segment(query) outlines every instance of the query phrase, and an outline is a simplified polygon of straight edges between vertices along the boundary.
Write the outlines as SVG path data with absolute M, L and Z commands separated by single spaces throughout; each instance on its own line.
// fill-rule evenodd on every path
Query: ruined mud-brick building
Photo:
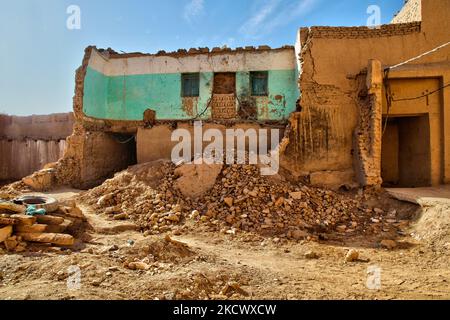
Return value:
M 76 125 L 65 156 L 59 164 L 58 180 L 80 187 L 94 185 L 112 173 L 132 164 L 170 157 L 172 147 L 171 132 L 180 127 L 192 130 L 192 121 L 202 119 L 206 128 L 287 128 L 282 146 L 281 164 L 295 178 L 308 180 L 314 184 L 336 187 L 344 185 L 377 186 L 383 183 L 401 186 L 423 186 L 450 182 L 450 91 L 444 87 L 449 83 L 449 46 L 441 46 L 449 42 L 450 0 L 409 0 L 391 24 L 372 29 L 365 27 L 313 27 L 300 29 L 296 46 L 271 49 L 267 47 L 227 49 L 191 49 L 171 53 L 143 54 L 119 54 L 111 50 L 98 50 L 94 47 L 87 48 L 81 68 L 77 71 L 74 104 Z M 408 63 L 396 65 L 416 57 Z
M 297 46 L 300 52 L 301 66 L 300 86 L 301 90 L 301 112 L 292 114 L 291 121 L 293 130 L 286 154 L 287 165 L 300 175 L 308 175 L 314 184 L 338 185 L 356 183 L 363 186 L 381 184 L 412 187 L 434 185 L 450 182 L 450 91 L 448 87 L 450 80 L 450 31 L 450 0 L 409 0 L 391 24 L 372 29 L 365 27 L 313 27 L 300 29 Z M 395 66 L 409 60 L 411 62 Z

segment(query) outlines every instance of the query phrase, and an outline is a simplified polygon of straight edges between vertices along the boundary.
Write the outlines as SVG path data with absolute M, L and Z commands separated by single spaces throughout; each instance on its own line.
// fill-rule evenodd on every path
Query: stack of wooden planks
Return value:
M 71 209 L 66 207 L 65 210 L 60 210 L 54 215 L 47 215 L 29 216 L 24 214 L 26 210 L 25 206 L 17 205 L 5 202 L 0 204 L 0 243 L 4 243 L 7 250 L 12 251 L 23 251 L 28 242 L 49 244 L 59 246 L 72 246 L 75 240 L 72 235 L 64 233 L 66 229 L 72 225 L 73 220 L 70 216 L 66 217 L 65 213 Z

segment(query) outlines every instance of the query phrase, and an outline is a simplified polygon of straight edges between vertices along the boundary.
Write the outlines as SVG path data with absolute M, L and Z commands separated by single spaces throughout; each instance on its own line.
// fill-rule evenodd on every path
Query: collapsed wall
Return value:
M 45 164 L 58 161 L 62 157 L 66 144 L 65 138 L 72 133 L 73 117 L 72 113 L 63 113 L 57 114 L 22 117 L 16 116 L 0 115 L 0 180 L 11 181 L 20 179 L 42 168 Z
M 290 119 L 291 131 L 282 164 L 298 176 L 305 176 L 314 184 L 336 186 L 355 183 L 365 185 L 381 185 L 381 157 L 382 113 L 386 117 L 386 103 L 384 87 L 386 75 L 382 72 L 385 68 L 405 61 L 437 47 L 448 41 L 448 35 L 443 32 L 443 26 L 448 25 L 448 2 L 431 0 L 421 3 L 423 21 L 385 25 L 371 29 L 367 27 L 313 27 L 300 29 L 298 49 L 302 67 L 299 83 L 301 90 L 300 112 L 293 113 Z M 410 71 L 408 75 L 411 78 L 431 76 L 419 71 L 430 69 L 433 64 L 440 63 L 440 72 L 436 72 L 435 77 L 447 84 L 445 68 L 441 67 L 449 63 L 449 47 L 409 63 L 421 67 Z M 444 158 L 448 153 L 448 132 L 443 132 Z M 395 79 L 396 75 L 393 71 L 387 78 Z M 420 102 L 425 104 L 427 100 L 423 98 Z M 400 90 L 395 94 L 404 95 Z

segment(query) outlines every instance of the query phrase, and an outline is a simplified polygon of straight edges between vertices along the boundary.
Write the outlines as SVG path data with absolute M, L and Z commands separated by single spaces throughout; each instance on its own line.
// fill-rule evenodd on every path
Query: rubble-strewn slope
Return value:
M 202 195 L 195 199 L 189 198 L 184 189 L 180 190 L 184 184 L 179 180 L 193 178 L 180 176 L 180 172 L 195 172 L 199 190 L 206 187 L 200 183 L 203 175 L 215 170 L 193 170 L 187 165 L 177 168 L 172 163 L 160 161 L 131 167 L 120 173 L 100 186 L 83 194 L 80 199 L 95 207 L 99 213 L 110 215 L 111 219 L 132 219 L 147 233 L 159 233 L 172 230 L 174 226 L 181 225 L 188 219 L 199 220 L 210 226 L 214 230 L 232 233 L 238 230 L 254 232 L 264 235 L 274 235 L 296 239 L 301 239 L 313 234 L 317 235 L 335 231 L 351 235 L 359 233 L 365 234 L 395 231 L 398 224 L 395 209 L 388 212 L 365 204 L 365 194 L 340 193 L 329 190 L 310 187 L 306 185 L 290 183 L 281 176 L 261 176 L 257 165 L 226 165 L 220 170 L 215 169 L 217 177 L 214 185 L 202 190 Z

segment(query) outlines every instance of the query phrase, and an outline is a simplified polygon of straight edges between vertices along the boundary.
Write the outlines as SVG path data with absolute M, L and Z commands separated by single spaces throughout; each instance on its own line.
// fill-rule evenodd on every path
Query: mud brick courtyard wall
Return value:
M 297 46 L 302 66 L 299 85 L 301 89 L 301 112 L 294 113 L 291 117 L 292 130 L 284 164 L 297 174 L 308 176 L 313 184 L 350 184 L 355 182 L 361 185 L 379 185 L 382 181 L 382 166 L 388 169 L 401 163 L 404 173 L 397 173 L 397 183 L 408 186 L 433 185 L 450 181 L 450 133 L 449 90 L 438 89 L 449 82 L 449 65 L 450 45 L 403 66 L 396 68 L 385 74 L 385 69 L 431 50 L 449 41 L 450 1 L 429 0 L 421 2 L 422 21 L 384 25 L 374 29 L 363 27 L 322 27 L 300 28 Z M 430 150 L 427 154 L 419 156 L 419 148 L 407 157 L 402 155 L 407 148 L 401 148 L 393 164 L 382 163 L 381 159 L 389 160 L 381 154 L 389 148 L 390 140 L 382 139 L 387 117 L 390 122 L 394 117 L 426 116 L 426 129 L 411 124 L 421 122 L 411 119 L 410 139 L 423 133 L 430 132 L 426 138 Z M 424 158 L 428 159 L 426 180 L 413 182 L 401 181 L 401 175 L 406 176 L 415 170 L 414 162 Z M 408 101 L 393 101 L 388 111 L 384 81 L 388 83 L 392 100 L 419 96 L 424 93 L 437 91 L 431 96 Z M 402 146 L 420 144 L 405 140 Z M 374 69 L 374 61 L 378 62 L 378 70 Z M 424 81 L 430 77 L 436 81 Z
M 71 134 L 74 121 L 72 113 L 62 113 L 49 115 L 20 117 L 16 116 L 0 115 L 0 181 L 18 180 L 42 168 L 45 164 L 58 161 L 63 155 L 66 144 L 65 138 Z

